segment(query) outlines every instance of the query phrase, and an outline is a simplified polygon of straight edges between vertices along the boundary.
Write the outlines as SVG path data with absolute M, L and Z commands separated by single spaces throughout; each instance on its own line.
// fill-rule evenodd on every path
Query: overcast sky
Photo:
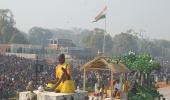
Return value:
M 125 32 L 128 29 L 132 28 L 138 32 L 142 29 L 145 30 L 144 35 L 152 39 L 154 38 L 158 38 L 170 40 L 170 0 L 0 0 L 0 9 L 7 8 L 11 9 L 15 17 L 16 22 L 17 22 L 16 26 L 21 30 L 27 32 L 30 28 L 34 26 L 38 26 L 51 29 L 58 28 L 70 29 L 74 27 L 92 29 L 96 27 L 104 28 L 104 20 L 100 20 L 99 22 L 95 23 L 91 23 L 98 12 L 106 5 L 108 6 L 107 19 L 107 32 L 113 36 L 121 32 Z

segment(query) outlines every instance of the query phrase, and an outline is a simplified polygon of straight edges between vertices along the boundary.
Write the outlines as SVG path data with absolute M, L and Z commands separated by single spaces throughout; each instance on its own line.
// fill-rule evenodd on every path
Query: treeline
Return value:
M 128 51 L 134 52 L 138 54 L 148 53 L 155 57 L 162 57 L 166 59 L 170 59 L 170 41 L 164 40 L 151 40 L 138 36 L 138 33 L 135 34 L 126 32 L 118 34 L 113 37 L 112 37 L 108 34 L 106 35 L 105 40 L 105 50 L 107 55 L 110 56 L 117 56 L 124 55 L 128 53 L 130 52 Z M 85 46 L 90 47 L 96 48 L 102 51 L 103 43 L 103 41 L 104 31 L 100 29 L 96 29 L 98 30 L 94 32 L 96 33 L 93 33 L 83 38 L 83 42 Z
M 28 33 L 25 33 L 21 31 L 15 27 L 16 22 L 15 21 L 12 12 L 8 9 L 0 9 L 0 43 L 11 43 L 28 44 L 47 45 L 47 41 L 48 39 L 57 37 L 58 38 L 67 38 L 73 40 L 74 44 L 77 46 L 93 48 L 102 52 L 104 36 L 104 30 L 96 28 L 97 29 L 91 30 L 78 28 L 74 28 L 69 30 L 63 29 L 59 29 L 57 28 L 52 30 L 39 27 L 34 27 L 30 29 Z M 109 34 L 105 34 L 105 49 L 106 55 L 111 56 L 118 56 L 123 54 L 127 54 L 130 51 L 140 54 L 141 53 L 148 52 L 152 55 L 156 57 L 161 57 L 165 58 L 170 59 L 170 41 L 164 40 L 149 40 L 145 38 L 139 37 L 138 33 L 134 33 L 128 30 L 129 31 L 118 34 L 113 37 Z

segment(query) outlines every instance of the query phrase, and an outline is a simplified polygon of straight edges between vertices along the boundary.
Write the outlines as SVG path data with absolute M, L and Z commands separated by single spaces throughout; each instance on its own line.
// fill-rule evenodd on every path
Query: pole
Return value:
M 36 77 L 35 75 L 36 79 L 36 87 L 38 84 L 37 80 L 38 82 L 38 56 L 36 56 L 36 66 L 34 67 L 36 67 L 35 71 Z
M 83 87 L 84 92 L 85 91 L 85 87 L 86 81 L 85 69 L 84 70 L 84 74 Z
M 111 100 L 113 100 L 113 95 L 112 97 L 113 93 L 113 71 L 111 69 L 111 98 L 110 96 Z
M 105 27 L 104 31 L 103 44 L 103 55 L 105 55 L 105 35 L 107 34 L 106 27 L 106 17 L 105 19 L 105 24 L 104 22 L 105 26 L 103 27 Z
M 106 17 L 107 13 L 107 8 L 108 10 L 107 5 L 107 0 L 105 0 L 106 2 L 105 1 L 106 8 L 105 19 L 104 26 L 104 30 L 103 43 L 103 55 L 105 55 L 105 48 L 106 40 L 105 37 L 106 39 L 107 29 L 107 15 Z

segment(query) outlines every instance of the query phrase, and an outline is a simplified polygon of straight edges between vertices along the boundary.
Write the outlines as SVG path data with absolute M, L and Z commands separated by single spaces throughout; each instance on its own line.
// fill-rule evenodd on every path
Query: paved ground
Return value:
M 170 100 L 170 86 L 162 88 L 161 89 L 160 87 L 159 92 L 164 95 L 165 99 L 166 100 Z

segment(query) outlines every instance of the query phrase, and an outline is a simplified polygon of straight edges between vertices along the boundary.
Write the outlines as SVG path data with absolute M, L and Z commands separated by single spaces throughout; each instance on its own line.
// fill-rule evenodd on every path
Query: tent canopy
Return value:
M 123 64 L 117 61 L 108 62 L 107 57 L 97 57 L 92 60 L 88 62 L 81 67 L 81 70 L 86 70 L 84 71 L 93 70 L 110 70 L 115 73 L 119 72 L 123 73 L 128 72 L 128 68 Z

